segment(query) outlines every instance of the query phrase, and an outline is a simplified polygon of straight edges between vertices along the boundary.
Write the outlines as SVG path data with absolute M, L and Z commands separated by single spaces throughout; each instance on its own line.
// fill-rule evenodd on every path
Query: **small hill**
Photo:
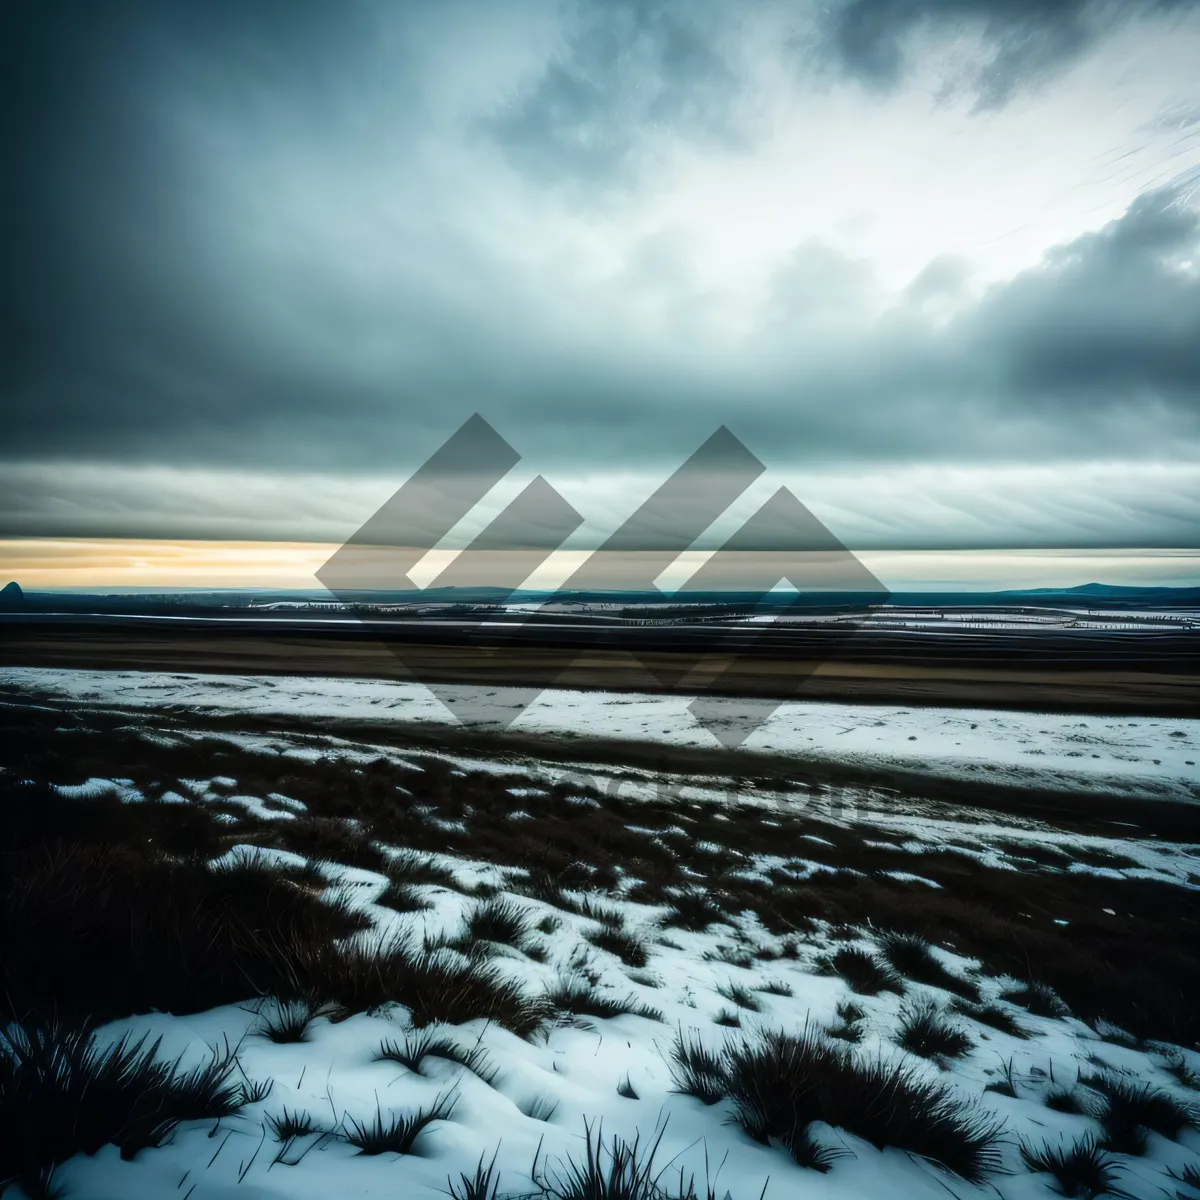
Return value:
M 17 582 L 11 581 L 0 590 L 0 608 L 12 608 L 21 607 L 24 602 L 24 593 Z

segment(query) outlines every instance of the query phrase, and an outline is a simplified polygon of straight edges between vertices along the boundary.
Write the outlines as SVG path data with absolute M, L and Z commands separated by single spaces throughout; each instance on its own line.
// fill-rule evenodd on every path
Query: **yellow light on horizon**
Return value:
M 244 588 L 321 590 L 316 572 L 338 548 L 334 543 L 308 542 L 173 540 L 160 541 L 110 538 L 0 539 L 0 586 L 13 579 L 25 590 L 93 590 L 97 591 Z M 861 562 L 891 590 L 998 590 L 1028 587 L 1070 587 L 1091 582 L 1153 586 L 1197 586 L 1200 582 L 1200 551 L 1193 549 L 1128 549 L 1103 550 L 856 550 Z M 561 586 L 589 552 L 562 549 L 549 556 L 524 586 L 549 590 Z M 610 586 L 617 590 L 628 585 L 628 565 L 615 555 Z M 428 572 L 414 570 L 415 584 L 424 587 L 437 582 Z M 663 579 L 669 593 L 691 572 L 684 570 L 681 578 Z M 683 553 L 679 567 L 695 566 L 696 554 Z M 440 570 L 453 556 L 434 556 Z
M 16 580 L 24 590 L 159 588 L 246 588 L 313 589 L 321 586 L 314 573 L 338 547 L 324 543 L 290 542 L 106 539 L 0 539 L 0 578 Z

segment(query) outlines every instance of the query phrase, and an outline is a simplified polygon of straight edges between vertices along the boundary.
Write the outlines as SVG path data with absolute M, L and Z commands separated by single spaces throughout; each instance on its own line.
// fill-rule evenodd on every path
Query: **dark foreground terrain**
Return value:
M 852 1196 L 1188 1195 L 1200 1164 L 1200 854 L 1194 808 L 1182 803 L 1082 795 L 1054 798 L 944 785 L 938 794 L 859 776 L 833 786 L 809 772 L 734 779 L 693 753 L 627 766 L 479 744 L 464 759 L 450 730 L 416 740 L 389 727 L 8 699 L 0 713 L 5 958 L 2 1001 L 10 1029 L 0 1082 L 0 1176 L 31 1196 L 286 1195 L 636 1197 L 789 1196 L 811 1187 Z M 625 1172 L 625 1191 L 583 1190 L 588 1181 Z

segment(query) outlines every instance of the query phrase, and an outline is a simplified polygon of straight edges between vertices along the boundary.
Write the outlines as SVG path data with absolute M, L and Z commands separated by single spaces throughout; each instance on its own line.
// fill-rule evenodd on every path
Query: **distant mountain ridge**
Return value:
M 1065 588 L 1038 588 L 989 591 L 896 591 L 882 599 L 863 593 L 775 592 L 762 599 L 757 593 L 701 592 L 666 594 L 656 591 L 517 591 L 495 588 L 440 588 L 346 593 L 344 599 L 362 604 L 447 605 L 495 605 L 499 603 L 609 605 L 623 608 L 674 607 L 716 605 L 738 608 L 802 605 L 816 607 L 879 605 L 900 608 L 935 608 L 1042 607 L 1119 609 L 1200 607 L 1200 587 L 1148 587 L 1091 583 Z M 337 605 L 341 600 L 323 589 L 221 589 L 150 592 L 23 592 L 15 582 L 0 590 L 0 608 L 47 612 L 178 612 L 180 608 L 218 610 L 262 610 L 265 605 Z
M 1172 592 L 1176 591 L 1189 592 L 1200 591 L 1200 588 L 1149 587 L 1134 585 L 1113 585 L 1094 582 L 1067 588 L 1042 588 L 1020 589 L 1016 594 L 1040 594 L 1044 593 L 1101 595 L 1140 594 L 1147 592 Z M 997 594 L 1009 594 L 1003 592 Z

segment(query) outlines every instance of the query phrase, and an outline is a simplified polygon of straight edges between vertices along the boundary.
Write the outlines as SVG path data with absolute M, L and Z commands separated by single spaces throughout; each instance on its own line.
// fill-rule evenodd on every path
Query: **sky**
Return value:
M 1125 583 L 1157 552 L 1170 579 L 1200 544 L 1200 9 L 1198 0 L 764 0 L 444 1 L 296 0 L 10 0 L 0 8 L 0 127 L 6 189 L 0 216 L 0 560 L 18 567 L 20 539 L 51 540 L 91 572 L 98 543 L 260 545 L 338 545 L 473 413 L 480 413 L 521 456 L 517 466 L 454 535 L 464 540 L 539 473 L 584 517 L 569 545 L 594 546 L 721 425 L 732 431 L 767 469 L 724 520 L 728 529 L 783 484 L 853 550 L 934 555 L 1060 549 L 1093 552 Z
M 318 596 L 324 594 L 314 577 L 336 548 L 335 544 L 222 540 L 215 541 L 114 538 L 29 538 L 0 540 L 0 570 L 19 579 L 29 591 L 53 592 L 158 593 L 205 590 L 301 590 Z M 1099 580 L 1144 587 L 1193 587 L 1200 576 L 1200 550 L 1040 550 L 861 550 L 856 553 L 868 570 L 892 592 L 988 592 L 1007 589 L 1075 587 Z M 562 551 L 530 580 L 529 587 L 558 588 L 578 568 L 585 552 Z M 666 573 L 657 586 L 671 592 L 691 575 L 685 564 L 678 578 Z

